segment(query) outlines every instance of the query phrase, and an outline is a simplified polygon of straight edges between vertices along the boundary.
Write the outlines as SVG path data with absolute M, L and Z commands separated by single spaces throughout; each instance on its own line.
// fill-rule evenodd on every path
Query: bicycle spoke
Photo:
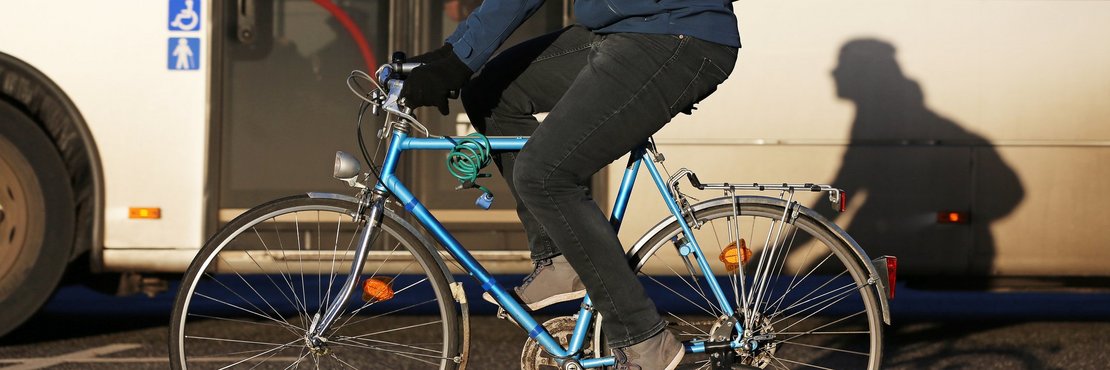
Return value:
M 326 291 L 325 297 L 331 297 L 332 293 L 333 285 L 339 272 L 336 269 L 336 256 L 339 254 L 337 250 L 340 237 L 340 232 L 342 225 L 342 217 L 338 217 L 337 221 L 335 237 L 335 242 L 333 245 L 333 251 L 330 275 L 329 273 L 328 287 Z M 345 249 L 345 253 L 351 251 L 351 247 L 353 246 L 358 234 L 361 230 L 363 223 L 359 222 L 357 225 L 354 233 L 355 237 L 352 237 L 348 243 L 347 247 Z M 324 302 L 329 302 L 325 298 Z
M 307 302 L 298 296 L 291 277 L 281 270 L 279 273 L 285 281 L 300 311 L 300 316 L 303 328 L 309 325 L 308 320 L 308 316 Z M 276 238 L 278 241 L 278 247 L 282 255 L 282 260 L 285 265 L 284 271 L 293 271 L 289 266 L 289 260 L 281 236 L 281 234 L 276 217 L 272 217 L 267 221 L 273 221 L 272 223 Z M 255 227 L 250 227 L 254 232 L 268 253 L 272 253 Z
M 381 340 L 365 338 L 359 338 L 357 339 L 353 338 L 339 337 L 334 340 L 337 341 L 347 340 L 354 343 L 367 345 L 371 345 L 373 344 L 379 347 L 384 346 L 394 346 L 435 353 L 439 352 L 439 350 L 426 348 L 417 346 L 414 344 L 406 344 Z M 438 345 L 441 343 L 424 343 L 427 344 Z
M 195 293 L 196 295 L 225 305 L 259 317 L 265 319 L 270 320 L 280 325 L 282 324 L 286 325 L 291 326 L 289 323 L 277 320 L 264 314 L 246 309 L 230 303 L 205 295 L 201 293 Z M 293 326 L 290 331 L 297 332 L 293 329 L 300 329 Z
M 263 359 L 259 361 L 253 366 L 249 369 L 247 370 L 251 370 L 256 368 L 259 366 L 275 357 L 279 352 L 274 352 L 270 354 L 270 355 Z
M 395 313 L 412 308 L 430 303 L 437 302 L 437 299 L 431 299 L 426 301 L 410 305 L 390 311 L 384 313 L 369 317 L 361 319 L 357 321 L 346 323 L 338 328 L 337 327 L 336 332 L 344 326 L 351 325 L 355 325 L 362 322 L 376 318 Z
M 839 296 L 839 298 L 835 297 L 831 297 L 830 299 L 835 298 L 837 299 L 816 310 L 805 317 L 796 321 L 792 324 L 786 327 L 782 328 L 782 330 L 788 329 L 815 315 L 820 312 L 829 307 L 845 299 L 848 296 L 846 292 L 845 294 Z M 777 321 L 780 322 L 787 318 L 782 318 L 784 319 Z
M 233 319 L 200 314 L 189 313 L 187 316 L 208 319 L 242 323 L 254 325 L 264 325 L 276 327 L 284 330 L 288 330 L 290 329 L 286 326 L 275 323 L 267 322 L 258 322 L 239 319 Z
M 690 323 L 686 320 L 670 312 L 667 312 L 667 314 L 682 322 L 698 331 L 703 335 L 709 336 L 708 335 L 710 334 L 705 331 L 697 327 Z
M 783 361 L 788 362 L 793 364 L 805 366 L 818 369 L 829 370 L 836 370 L 831 368 L 830 368 L 802 362 L 797 361 L 793 361 L 788 359 L 777 357 L 774 358 L 781 361 Z
M 776 302 L 776 308 L 771 312 L 782 312 L 781 305 L 789 294 L 790 293 L 803 282 L 814 272 L 827 261 L 834 256 L 830 251 L 823 260 L 812 268 L 800 279 L 798 279 L 796 284 L 791 284 Z M 797 300 L 804 300 L 826 285 L 830 283 L 840 276 L 845 274 L 848 270 L 844 270 L 839 274 L 825 280 L 827 281 L 804 296 Z
M 358 370 L 359 369 L 355 367 L 344 361 L 338 357 L 335 353 L 331 353 L 331 357 L 335 359 L 337 361 L 343 364 L 352 369 Z
M 786 311 L 818 299 L 825 298 L 807 307 L 799 308 L 793 313 L 777 320 L 773 323 L 781 322 L 781 321 L 805 312 L 811 308 L 825 303 L 835 299 L 842 299 L 857 289 L 853 282 L 844 286 L 835 289 L 803 302 L 798 302 L 779 312 L 775 313 L 769 316 L 776 319 L 781 313 L 785 313 Z
M 376 335 L 410 329 L 423 326 L 441 323 L 441 319 L 436 321 L 434 321 L 420 324 L 416 324 L 403 327 L 390 329 L 369 333 L 356 336 L 349 336 L 344 338 L 356 339 L 368 337 Z
M 706 295 L 704 291 L 700 289 L 700 283 L 698 288 L 695 288 L 693 284 L 688 281 L 678 272 L 671 267 L 665 261 L 660 261 L 660 265 L 661 264 L 669 269 L 678 278 L 684 282 L 690 289 L 695 291 L 708 305 L 708 307 L 712 308 L 715 312 L 720 310 L 709 299 Z M 693 271 L 691 270 L 691 277 L 696 283 L 696 278 L 693 277 Z M 713 316 L 717 316 L 717 313 L 709 313 Z M 686 261 L 688 267 L 690 262 Z
M 299 368 L 299 364 L 309 355 L 312 353 L 308 352 L 306 347 L 302 349 L 301 356 L 296 360 L 284 369 L 287 369 L 285 370 L 291 369 L 295 369 Z
M 260 345 L 273 346 L 277 346 L 279 347 L 288 345 L 302 339 L 299 338 L 284 344 L 265 342 L 242 340 L 222 338 L 195 336 L 186 335 L 185 338 L 190 339 L 194 339 L 212 341 L 235 343 L 248 344 Z
M 864 352 L 847 350 L 829 347 L 813 345 L 788 341 L 782 341 L 778 344 L 784 344 L 800 346 L 824 350 L 851 354 L 861 356 L 867 356 L 870 354 Z
M 274 314 L 280 317 L 282 316 L 277 309 L 273 307 L 265 297 L 255 289 L 253 285 L 248 282 L 238 271 L 233 271 L 238 278 L 251 290 L 272 310 Z M 237 293 L 221 282 L 217 279 L 213 278 L 213 280 L 254 308 L 261 311 L 263 311 L 248 300 Z M 290 323 L 283 316 L 282 319 L 283 321 L 293 327 L 297 327 Z M 222 257 L 218 257 L 223 263 L 228 264 Z
M 791 224 L 791 230 L 789 238 L 788 236 L 789 242 L 784 241 L 785 249 L 781 255 L 783 257 L 776 262 L 777 268 L 773 269 L 776 271 L 776 276 L 783 276 L 783 270 L 785 267 L 787 258 L 793 249 L 794 244 L 793 243 L 797 235 L 798 228 Z M 772 304 L 769 302 L 775 295 L 776 288 L 779 284 L 772 284 L 769 289 L 764 306 L 769 308 Z M 786 297 L 785 293 L 781 296 Z
M 811 268 L 808 272 L 803 275 L 802 279 L 798 280 L 798 276 L 803 274 L 794 273 L 791 277 L 791 281 L 787 285 L 787 287 L 775 304 L 775 308 L 771 311 L 778 311 L 781 307 L 783 300 L 792 292 L 794 287 L 798 286 L 807 277 L 815 271 L 833 256 L 831 250 L 828 255 L 819 263 Z M 815 248 L 811 248 L 806 249 L 806 253 L 800 261 L 808 261 L 811 254 Z
M 440 356 L 435 356 L 418 353 L 384 349 L 377 347 L 364 345 L 339 342 L 332 342 L 335 344 L 345 346 L 383 352 L 390 353 L 434 365 L 438 365 L 438 364 L 428 361 L 419 358 L 429 358 L 441 360 L 448 360 L 451 358 Z
M 293 288 L 293 283 L 285 273 L 278 271 L 293 296 L 292 300 L 286 295 L 284 290 L 266 273 L 266 279 L 270 279 L 270 282 L 274 284 L 274 288 L 280 292 L 284 298 L 292 304 L 304 314 L 304 316 L 296 316 L 301 318 L 301 326 L 306 327 L 310 325 L 304 319 L 309 311 L 300 298 L 296 296 L 296 289 Z M 279 248 L 282 253 L 282 260 L 284 260 L 286 269 L 289 268 L 289 260 L 285 259 L 285 250 L 281 245 L 281 232 L 278 228 L 278 223 L 273 222 L 274 232 L 278 238 Z M 251 227 L 255 237 L 258 237 L 263 249 L 268 253 L 272 253 L 270 247 L 262 237 L 258 229 Z M 255 260 L 249 251 L 245 251 L 246 256 L 250 257 L 255 266 L 259 268 L 259 271 L 265 271 L 259 262 Z M 274 218 L 270 220 L 276 221 Z M 293 300 L 297 301 L 294 304 Z
M 279 349 L 284 348 L 290 344 L 299 340 L 297 339 L 279 347 L 276 347 L 265 352 L 260 353 L 256 355 L 246 358 L 221 368 L 222 369 L 226 369 L 237 365 L 261 356 L 265 354 Z
M 302 251 L 302 243 L 299 218 L 299 212 L 293 212 L 296 235 L 297 245 L 298 266 L 301 279 L 301 291 L 305 298 L 305 302 L 307 305 L 307 291 L 304 276 L 305 278 L 304 270 L 303 253 L 299 253 Z M 319 312 L 319 307 L 322 307 L 326 298 L 323 298 L 317 305 L 317 312 Z M 308 314 L 307 307 L 306 308 L 306 316 L 313 316 Z
M 680 298 L 688 302 L 696 307 L 700 309 L 707 314 L 712 317 L 716 317 L 716 314 L 708 309 L 705 308 L 694 302 L 685 296 L 679 293 L 670 287 L 651 276 L 644 274 L 644 276 L 671 292 Z
M 808 335 L 816 332 L 821 329 L 848 319 L 853 317 L 859 315 L 866 313 L 866 311 L 864 310 L 851 315 L 849 315 L 829 323 L 823 325 L 806 332 L 797 334 L 791 337 L 782 340 L 780 341 L 786 342 L 803 335 Z M 788 329 L 790 327 L 787 327 L 782 330 Z

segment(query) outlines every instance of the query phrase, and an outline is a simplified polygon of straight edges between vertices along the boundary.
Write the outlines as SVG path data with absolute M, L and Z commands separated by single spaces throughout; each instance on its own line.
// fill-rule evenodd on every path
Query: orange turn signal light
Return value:
M 394 291 L 392 287 L 392 283 L 393 279 L 389 277 L 374 277 L 366 279 L 363 285 L 363 300 L 367 302 L 374 301 L 385 301 L 394 298 Z
M 970 217 L 968 212 L 954 211 L 942 211 L 938 213 L 937 218 L 937 222 L 941 224 L 965 224 L 969 223 Z
M 129 207 L 129 219 L 161 219 L 161 211 L 159 207 Z

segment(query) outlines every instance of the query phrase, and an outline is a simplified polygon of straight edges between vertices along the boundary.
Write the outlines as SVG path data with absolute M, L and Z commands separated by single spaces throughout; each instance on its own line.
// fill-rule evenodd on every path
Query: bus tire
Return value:
M 35 122 L 16 107 L 0 98 L 0 308 L 0 336 L 7 334 L 31 317 L 47 300 L 55 290 L 66 268 L 74 241 L 75 209 L 72 189 L 66 168 L 55 145 Z

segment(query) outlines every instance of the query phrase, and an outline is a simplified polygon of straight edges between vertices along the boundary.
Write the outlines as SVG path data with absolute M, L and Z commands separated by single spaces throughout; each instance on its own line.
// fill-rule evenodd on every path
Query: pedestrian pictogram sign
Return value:
M 199 69 L 200 57 L 200 42 L 199 38 L 185 37 L 170 37 L 168 44 L 168 69 L 173 70 L 195 70 Z

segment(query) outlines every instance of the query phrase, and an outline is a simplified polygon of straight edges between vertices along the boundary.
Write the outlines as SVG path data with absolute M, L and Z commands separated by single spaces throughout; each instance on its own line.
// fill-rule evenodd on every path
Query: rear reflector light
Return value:
M 880 279 L 883 279 L 883 283 L 887 291 L 888 298 L 892 300 L 895 296 L 896 275 L 897 269 L 897 257 L 893 256 L 883 256 L 872 260 L 872 263 Z
M 894 299 L 895 295 L 896 276 L 897 268 L 897 257 L 893 256 L 886 256 L 886 260 L 888 279 L 887 285 L 889 292 L 889 299 Z

